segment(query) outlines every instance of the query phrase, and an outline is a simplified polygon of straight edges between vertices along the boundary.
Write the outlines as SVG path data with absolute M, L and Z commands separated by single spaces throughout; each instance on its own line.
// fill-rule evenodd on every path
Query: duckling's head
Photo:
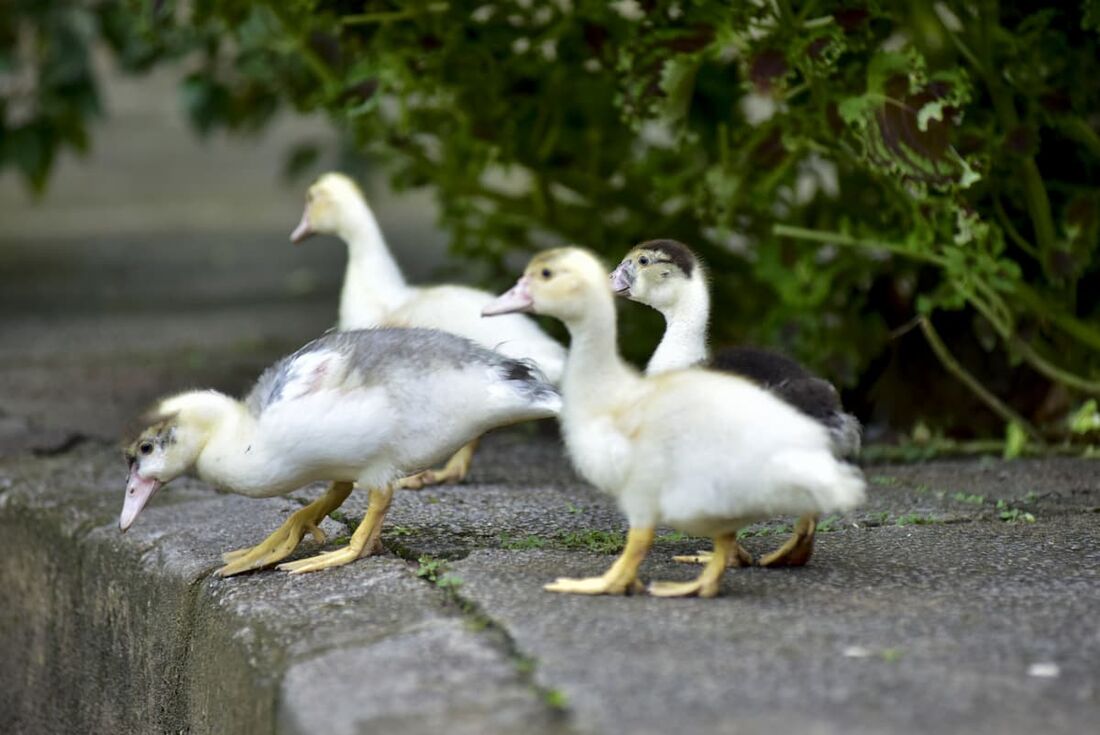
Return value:
M 482 310 L 483 317 L 514 312 L 531 312 L 555 317 L 568 324 L 579 319 L 601 303 L 610 303 L 611 299 L 605 268 L 592 252 L 578 247 L 566 247 L 544 251 L 534 257 L 515 286 Z
M 315 234 L 339 235 L 351 226 L 351 218 L 364 206 L 365 198 L 356 183 L 346 175 L 334 171 L 322 175 L 307 189 L 305 209 L 300 222 L 290 236 L 292 242 L 299 243 Z
M 612 288 L 616 294 L 647 305 L 665 313 L 673 308 L 692 287 L 705 283 L 703 271 L 697 258 L 684 244 L 674 240 L 661 239 L 644 242 L 634 247 L 611 274 Z
M 161 487 L 189 471 L 194 465 L 222 412 L 217 406 L 231 399 L 212 391 L 201 391 L 182 394 L 159 402 L 144 418 L 147 427 L 124 448 L 124 457 L 130 467 L 123 509 L 119 521 L 120 531 L 127 531 L 149 500 Z

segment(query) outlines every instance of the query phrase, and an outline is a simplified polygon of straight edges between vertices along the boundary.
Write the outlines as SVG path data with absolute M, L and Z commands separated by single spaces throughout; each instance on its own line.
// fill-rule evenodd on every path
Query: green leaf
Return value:
M 1100 411 L 1096 399 L 1089 399 L 1079 406 L 1070 416 L 1068 420 L 1070 431 L 1077 434 L 1086 434 L 1095 431 L 1100 430 Z
M 1007 460 L 1016 458 L 1020 456 L 1027 444 L 1028 437 L 1026 432 L 1018 423 L 1011 422 L 1006 425 L 1003 458 Z

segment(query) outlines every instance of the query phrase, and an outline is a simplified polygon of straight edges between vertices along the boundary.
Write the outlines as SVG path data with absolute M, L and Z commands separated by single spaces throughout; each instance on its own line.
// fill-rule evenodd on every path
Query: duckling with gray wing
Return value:
M 290 572 L 306 572 L 346 564 L 377 549 L 383 521 L 397 480 L 441 461 L 481 434 L 500 426 L 557 415 L 561 404 L 559 393 L 531 363 L 508 358 L 460 337 L 435 330 L 395 328 L 329 333 L 267 368 L 243 402 L 213 390 L 184 392 L 158 402 L 148 417 L 149 425 L 125 451 L 130 469 L 120 527 L 125 532 L 157 490 L 180 475 L 191 474 L 223 490 L 253 497 L 284 495 L 314 481 L 333 483 L 322 497 L 293 514 L 280 528 L 257 546 L 227 553 L 219 575 L 227 576 L 275 564 L 290 554 L 307 532 L 323 541 L 319 523 L 344 502 L 356 484 L 370 490 L 369 510 L 347 547 L 279 567 Z
M 837 391 L 831 383 L 815 376 L 795 360 L 769 350 L 740 346 L 723 348 L 711 356 L 707 343 L 710 300 L 706 272 L 698 258 L 686 245 L 674 240 L 663 239 L 644 242 L 634 247 L 611 274 L 612 287 L 616 294 L 647 305 L 661 312 L 666 321 L 666 332 L 645 369 L 648 375 L 699 366 L 739 375 L 765 388 L 804 414 L 818 421 L 827 429 L 836 457 L 851 459 L 858 455 L 861 443 L 861 428 L 858 419 L 844 411 Z M 804 565 L 812 555 L 816 518 L 806 516 L 798 519 L 793 537 L 778 550 L 763 557 L 759 563 L 763 566 Z M 751 556 L 738 545 L 730 560 L 731 565 L 751 564 Z M 708 561 L 708 554 L 678 558 L 688 562 Z

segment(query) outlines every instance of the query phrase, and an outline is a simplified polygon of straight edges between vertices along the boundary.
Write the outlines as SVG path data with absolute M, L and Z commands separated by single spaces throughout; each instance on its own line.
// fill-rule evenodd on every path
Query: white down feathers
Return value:
M 775 516 L 842 511 L 857 506 L 864 498 L 864 482 L 858 469 L 834 459 L 827 430 L 774 396 L 739 378 L 692 369 L 641 380 L 606 406 L 569 406 L 568 397 L 562 418 L 568 449 L 579 471 L 595 484 L 617 497 L 632 526 L 668 525 L 689 533 L 708 536 L 735 531 L 751 522 Z

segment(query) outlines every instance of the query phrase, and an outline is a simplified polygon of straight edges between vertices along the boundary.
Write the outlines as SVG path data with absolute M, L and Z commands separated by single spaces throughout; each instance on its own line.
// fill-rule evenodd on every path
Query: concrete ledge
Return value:
M 392 556 L 367 559 L 336 572 L 295 577 L 270 572 L 226 580 L 211 577 L 219 552 L 262 538 L 299 505 L 285 499 L 258 501 L 216 494 L 187 483 L 170 489 L 130 533 L 121 537 L 113 525 L 120 496 L 117 453 L 87 444 L 71 456 L 41 460 L 10 460 L 0 468 L 0 533 L 6 550 L 0 559 L 0 586 L 4 591 L 2 636 L 5 658 L 0 707 L 15 732 L 353 733 L 400 725 L 400 732 L 493 732 L 557 732 L 561 714 L 544 703 L 497 634 L 473 630 L 448 594 L 416 577 L 414 565 Z M 326 521 L 331 536 L 347 532 L 343 525 Z
M 0 586 L 5 598 L 0 613 L 0 714 L 12 732 L 367 733 L 760 733 L 1085 732 L 1100 718 L 1100 641 L 1091 622 L 1100 606 L 1100 484 L 1090 461 L 950 462 L 867 469 L 873 485 L 867 507 L 849 517 L 829 519 L 811 565 L 798 570 L 731 570 L 716 601 L 578 597 L 545 594 L 540 585 L 559 575 L 596 575 L 609 564 L 623 522 L 609 502 L 573 478 L 555 441 L 522 431 L 487 438 L 468 485 L 398 494 L 384 538 L 390 552 L 332 571 L 295 577 L 270 570 L 226 580 L 210 577 L 223 551 L 259 541 L 313 493 L 263 501 L 219 494 L 196 482 L 180 482 L 161 492 L 128 535 L 115 529 L 124 472 L 114 447 L 88 441 L 50 458 L 20 455 L 0 460 Z M 670 558 L 701 546 L 700 541 L 663 532 L 641 571 L 645 579 L 687 579 L 697 571 Z M 336 520 L 325 521 L 334 545 L 359 519 L 363 501 L 356 494 Z M 757 554 L 775 546 L 786 532 L 778 522 L 758 527 L 743 543 Z M 435 558 L 433 572 L 417 563 L 422 554 Z

